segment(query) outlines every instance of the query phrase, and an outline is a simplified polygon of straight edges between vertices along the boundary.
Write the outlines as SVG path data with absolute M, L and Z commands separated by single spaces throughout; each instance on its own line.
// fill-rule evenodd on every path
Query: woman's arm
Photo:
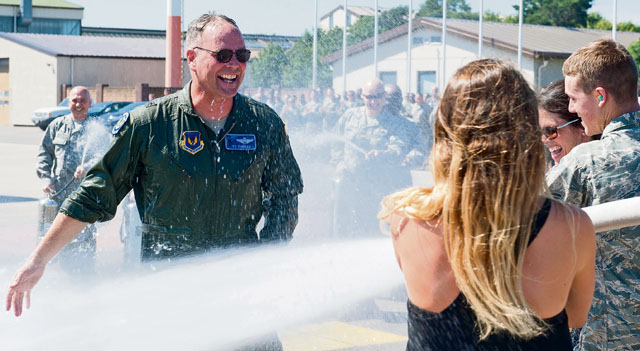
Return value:
M 571 207 L 575 220 L 573 225 L 575 232 L 575 246 L 577 255 L 576 270 L 565 308 L 569 321 L 569 326 L 573 328 L 579 328 L 583 326 L 586 320 L 587 315 L 591 306 L 595 284 L 595 265 L 596 243 L 595 231 L 591 220 L 585 212 L 579 209 Z

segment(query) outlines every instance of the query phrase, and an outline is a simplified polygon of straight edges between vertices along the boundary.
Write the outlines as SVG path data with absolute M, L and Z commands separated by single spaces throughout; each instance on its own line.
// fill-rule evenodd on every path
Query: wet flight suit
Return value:
M 114 139 L 108 152 L 89 172 L 80 187 L 61 207 L 61 212 L 83 222 L 105 221 L 114 217 L 117 205 L 133 187 L 142 224 L 142 259 L 167 258 L 199 253 L 215 248 L 290 240 L 297 221 L 297 196 L 303 188 L 299 167 L 294 157 L 282 122 L 274 111 L 263 104 L 238 94 L 233 98 L 233 107 L 218 137 L 203 121 L 192 108 L 188 85 L 179 92 L 156 100 L 125 115 L 113 129 Z M 264 213 L 265 225 L 258 236 L 255 228 Z

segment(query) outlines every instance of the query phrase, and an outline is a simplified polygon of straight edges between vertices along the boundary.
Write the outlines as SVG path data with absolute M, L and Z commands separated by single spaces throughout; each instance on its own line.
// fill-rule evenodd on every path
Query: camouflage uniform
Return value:
M 334 235 L 342 236 L 357 234 L 371 235 L 379 232 L 377 214 L 382 197 L 399 188 L 410 185 L 410 175 L 402 170 L 402 162 L 407 152 L 406 137 L 406 124 L 402 123 L 399 116 L 383 112 L 375 117 L 368 117 L 364 106 L 347 110 L 337 123 L 335 131 L 345 141 L 338 146 L 339 150 L 333 157 L 338 164 L 338 178 L 335 195 L 334 226 Z M 379 150 L 379 157 L 367 158 L 364 154 L 372 150 Z
M 344 111 L 341 105 L 337 99 L 328 97 L 323 100 L 322 106 L 323 118 L 324 119 L 323 126 L 324 130 L 329 130 L 333 129 L 337 121 Z
M 53 121 L 46 129 L 38 153 L 36 171 L 38 177 L 48 184 L 53 184 L 56 192 L 52 199 L 60 204 L 79 186 L 81 179 L 74 178 L 74 173 L 77 167 L 81 165 L 84 149 L 88 146 L 85 126 L 93 117 L 89 117 L 82 122 L 75 121 L 72 115 L 68 114 Z M 83 231 L 62 250 L 56 258 L 66 270 L 75 271 L 92 270 L 96 251 L 96 227 L 91 225 L 86 227 Z M 40 234 L 44 235 L 48 228 L 43 227 Z
M 597 235 L 596 282 L 593 302 L 580 338 L 579 350 L 640 350 L 640 225 L 603 232 Z M 584 207 L 632 197 L 640 196 L 640 111 L 632 113 L 625 114 L 613 120 L 603 131 L 601 140 L 578 145 L 553 168 L 548 172 L 547 179 L 554 196 L 572 204 Z
M 308 133 L 317 133 L 322 131 L 324 123 L 324 116 L 322 110 L 322 104 L 321 102 L 310 100 L 303 108 L 301 114 L 301 121 L 304 126 L 304 130 Z

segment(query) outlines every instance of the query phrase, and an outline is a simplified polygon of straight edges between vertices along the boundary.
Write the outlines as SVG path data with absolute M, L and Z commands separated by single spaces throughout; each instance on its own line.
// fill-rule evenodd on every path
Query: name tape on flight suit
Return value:
M 251 150 L 256 150 L 257 146 L 257 142 L 255 134 L 228 134 L 225 138 L 225 146 L 227 150 L 231 150 L 233 151 L 238 150 L 242 151 Z

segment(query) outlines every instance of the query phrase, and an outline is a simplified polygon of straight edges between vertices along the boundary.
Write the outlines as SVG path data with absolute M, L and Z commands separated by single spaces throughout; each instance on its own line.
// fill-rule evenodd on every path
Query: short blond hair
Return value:
M 593 91 L 597 87 L 602 87 L 613 96 L 615 101 L 620 102 L 637 98 L 638 80 L 638 72 L 636 64 L 633 58 L 623 45 L 610 39 L 603 39 L 591 43 L 586 46 L 575 51 L 563 64 L 563 76 L 577 76 L 579 87 L 586 93 Z

